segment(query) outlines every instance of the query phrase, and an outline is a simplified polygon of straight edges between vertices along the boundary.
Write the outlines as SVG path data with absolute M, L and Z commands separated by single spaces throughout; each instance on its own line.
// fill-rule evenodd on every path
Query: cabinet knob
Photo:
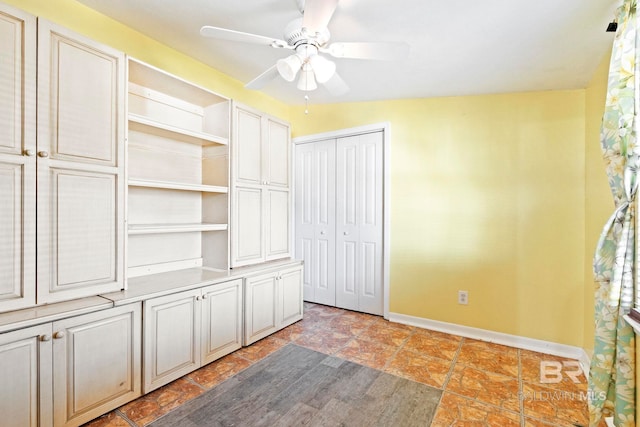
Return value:
M 47 334 L 43 334 L 45 335 L 41 335 L 39 338 L 41 342 L 46 342 L 51 340 L 51 336 Z
M 207 299 L 207 294 L 203 294 L 205 295 L 202 295 L 202 299 Z
M 46 151 L 39 151 L 38 154 L 38 156 L 42 158 L 46 158 L 49 157 L 49 153 Z
M 325 231 L 324 230 L 320 232 L 321 235 L 325 235 Z
M 30 157 L 34 156 L 35 155 L 35 151 L 31 149 L 26 149 L 28 150 L 24 150 L 24 155 Z
M 347 236 L 348 234 L 349 236 L 349 232 L 345 231 L 344 230 L 343 235 Z
M 196 301 L 200 301 L 201 300 L 201 296 L 196 296 L 195 300 L 196 298 Z
M 53 337 L 55 339 L 60 339 L 64 337 L 66 335 L 64 331 L 59 331 L 55 333 Z

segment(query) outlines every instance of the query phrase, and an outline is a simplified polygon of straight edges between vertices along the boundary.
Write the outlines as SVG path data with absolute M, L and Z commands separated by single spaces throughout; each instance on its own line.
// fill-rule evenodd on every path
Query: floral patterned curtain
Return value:
M 589 398 L 590 426 L 597 426 L 603 416 L 613 416 L 615 426 L 635 427 L 635 339 L 633 330 L 622 317 L 633 307 L 635 275 L 635 199 L 640 150 L 636 144 L 636 117 L 638 113 L 637 81 L 639 57 L 638 22 L 636 18 L 636 0 L 624 0 L 618 11 L 618 28 L 613 47 L 609 73 L 607 97 L 601 132 L 601 145 L 616 209 L 604 228 L 597 247 L 594 262 L 594 272 L 596 283 L 595 318 L 595 343 L 589 378 Z

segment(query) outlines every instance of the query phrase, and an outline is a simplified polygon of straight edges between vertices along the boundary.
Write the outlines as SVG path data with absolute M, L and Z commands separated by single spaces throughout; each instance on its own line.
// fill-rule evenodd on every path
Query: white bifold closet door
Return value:
M 296 242 L 296 257 L 305 261 L 304 300 L 380 315 L 383 313 L 383 132 L 376 132 L 296 145 L 296 184 L 295 188 Z

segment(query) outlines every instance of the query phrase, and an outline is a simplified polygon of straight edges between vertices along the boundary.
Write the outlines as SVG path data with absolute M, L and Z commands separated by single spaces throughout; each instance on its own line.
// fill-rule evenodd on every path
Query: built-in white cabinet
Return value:
M 144 393 L 148 392 L 172 381 L 241 347 L 242 343 L 242 279 L 237 279 L 232 281 L 146 300 L 144 304 L 144 332 Z
M 139 396 L 141 392 L 141 307 L 137 303 L 68 318 L 6 333 L 0 335 L 0 372 L 3 380 L 0 384 L 0 409 L 3 419 L 2 424 L 9 426 L 78 426 Z
M 0 230 L 0 312 L 29 306 L 83 297 L 120 289 L 124 283 L 124 117 L 125 71 L 124 54 L 44 20 L 36 18 L 4 5 L 0 6 L 0 95 Z
M 232 213 L 231 266 L 235 267 L 290 257 L 290 179 L 291 169 L 290 146 L 290 129 L 288 124 L 251 108 L 235 103 L 233 116 L 232 169 Z
M 228 216 L 230 101 L 208 90 L 185 81 L 146 64 L 129 59 L 128 108 L 128 276 L 132 277 L 194 267 L 201 267 L 225 270 L 229 264 Z
M 95 42 L 48 21 L 38 19 L 38 110 L 37 133 L 37 263 L 38 303 L 46 303 L 88 296 L 120 289 L 124 284 L 124 187 L 125 85 L 125 58 L 122 52 Z
M 52 324 L 48 323 L 0 335 L 0 393 L 0 414 L 2 414 L 2 424 L 8 427 L 44 427 L 53 425 L 52 370 Z
M 302 288 L 302 264 L 292 267 L 284 268 L 280 270 L 248 277 L 245 280 L 245 314 L 244 325 L 245 329 L 244 344 L 248 345 L 265 337 L 301 319 L 303 315 Z
M 0 311 L 14 310 L 34 305 L 36 301 L 35 262 L 35 218 L 36 118 L 36 18 L 22 11 L 0 3 L 0 56 L 3 64 L 0 69 Z

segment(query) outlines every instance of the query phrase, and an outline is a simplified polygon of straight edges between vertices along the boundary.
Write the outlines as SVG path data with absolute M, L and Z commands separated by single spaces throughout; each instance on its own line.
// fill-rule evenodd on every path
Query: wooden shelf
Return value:
M 228 187 L 196 184 L 191 184 L 174 182 L 134 179 L 129 179 L 127 184 L 131 187 L 141 187 L 163 189 L 179 190 L 212 193 L 228 193 Z
M 205 146 L 214 145 L 229 145 L 229 139 L 207 133 L 190 130 L 159 122 L 141 115 L 133 113 L 129 113 L 128 117 L 129 121 L 129 128 L 132 130 L 149 131 L 149 129 L 154 130 L 154 133 L 162 136 L 163 133 L 170 138 L 197 145 Z
M 195 232 L 218 231 L 223 231 L 228 229 L 228 224 L 198 223 L 191 223 L 189 224 L 130 224 L 128 227 L 128 231 L 129 235 L 156 234 L 176 233 Z

